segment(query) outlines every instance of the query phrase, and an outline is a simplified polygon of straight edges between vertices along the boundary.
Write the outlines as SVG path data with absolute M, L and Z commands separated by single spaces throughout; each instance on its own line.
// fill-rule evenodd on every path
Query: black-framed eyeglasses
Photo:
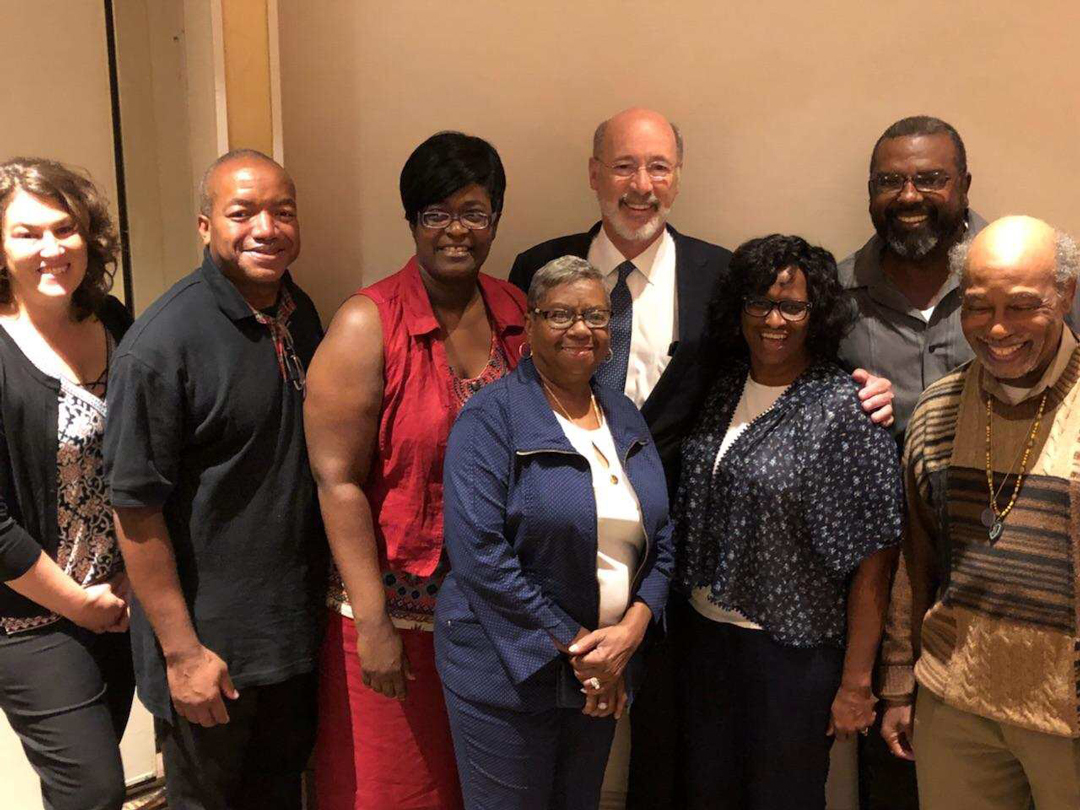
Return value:
M 935 170 L 908 175 L 899 173 L 875 173 L 871 178 L 871 184 L 877 194 L 899 194 L 907 183 L 911 182 L 916 190 L 922 193 L 929 193 L 942 191 L 948 184 L 952 176 L 947 172 L 939 170 Z
M 744 298 L 742 309 L 745 313 L 756 318 L 767 318 L 773 310 L 777 309 L 785 320 L 791 322 L 798 322 L 804 320 L 812 308 L 811 302 L 787 299 L 775 300 L 758 296 Z
M 531 311 L 540 316 L 554 329 L 563 330 L 571 328 L 578 320 L 582 320 L 589 329 L 598 329 L 605 328 L 609 325 L 612 314 L 611 310 L 602 308 L 592 308 L 581 312 L 560 308 L 545 310 L 535 308 Z
M 650 179 L 656 182 L 668 182 L 673 176 L 677 167 L 666 161 L 656 160 L 641 164 L 631 160 L 618 160 L 610 164 L 597 158 L 593 158 L 599 163 L 604 166 L 616 176 L 625 179 L 635 176 L 644 168 Z
M 480 210 L 468 211 L 458 214 L 454 214 L 438 209 L 422 211 L 418 219 L 423 226 L 434 230 L 448 228 L 452 222 L 456 221 L 469 230 L 482 230 L 492 226 L 496 216 Z
M 306 374 L 302 362 L 296 352 L 291 336 L 286 332 L 283 338 L 283 360 L 287 379 L 302 395 L 306 393 Z

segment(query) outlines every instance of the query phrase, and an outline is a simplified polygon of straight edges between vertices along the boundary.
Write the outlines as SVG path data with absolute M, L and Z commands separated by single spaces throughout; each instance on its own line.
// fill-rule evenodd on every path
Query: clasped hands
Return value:
M 591 631 L 582 628 L 568 646 L 557 645 L 566 655 L 587 699 L 582 713 L 595 717 L 606 717 L 612 715 L 617 719 L 621 718 L 628 701 L 624 678 L 624 671 L 627 663 L 640 644 L 644 634 L 644 628 L 638 629 L 634 624 L 625 622 Z

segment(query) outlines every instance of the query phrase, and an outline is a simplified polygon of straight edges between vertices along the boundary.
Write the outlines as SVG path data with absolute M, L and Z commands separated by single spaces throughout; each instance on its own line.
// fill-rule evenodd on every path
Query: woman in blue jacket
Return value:
M 596 808 L 615 724 L 629 700 L 638 666 L 636 653 L 650 624 L 658 622 L 667 598 L 673 558 L 665 481 L 660 461 L 643 418 L 625 395 L 592 382 L 593 373 L 609 356 L 610 301 L 599 272 L 581 258 L 565 256 L 550 263 L 536 273 L 528 293 L 525 359 L 513 373 L 476 394 L 462 411 L 450 435 L 445 463 L 444 541 L 452 569 L 437 599 L 435 637 L 437 664 L 443 683 L 467 808 Z

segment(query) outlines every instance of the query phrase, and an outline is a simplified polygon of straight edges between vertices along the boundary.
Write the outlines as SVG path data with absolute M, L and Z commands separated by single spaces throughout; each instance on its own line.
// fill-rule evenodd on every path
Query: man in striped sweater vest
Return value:
M 894 589 L 883 659 L 884 733 L 895 755 L 915 753 L 922 810 L 1027 810 L 1033 798 L 1038 810 L 1080 809 L 1080 644 L 1078 638 L 1080 543 L 1080 345 L 1064 321 L 1075 292 L 1080 256 L 1073 241 L 1044 223 L 1027 217 L 1007 217 L 994 223 L 950 254 L 962 293 L 962 329 L 977 358 L 930 386 L 920 399 L 909 426 L 904 454 L 908 515 L 903 564 Z

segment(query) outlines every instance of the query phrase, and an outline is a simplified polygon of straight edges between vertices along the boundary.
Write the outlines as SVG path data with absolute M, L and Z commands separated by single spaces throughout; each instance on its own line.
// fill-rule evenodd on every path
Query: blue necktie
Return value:
M 611 359 L 600 366 L 595 374 L 597 381 L 622 393 L 625 389 L 631 341 L 633 315 L 631 295 L 627 283 L 627 276 L 636 268 L 631 261 L 625 261 L 617 267 L 618 279 L 610 295 L 612 310 L 612 317 L 610 323 L 610 346 L 612 353 Z

